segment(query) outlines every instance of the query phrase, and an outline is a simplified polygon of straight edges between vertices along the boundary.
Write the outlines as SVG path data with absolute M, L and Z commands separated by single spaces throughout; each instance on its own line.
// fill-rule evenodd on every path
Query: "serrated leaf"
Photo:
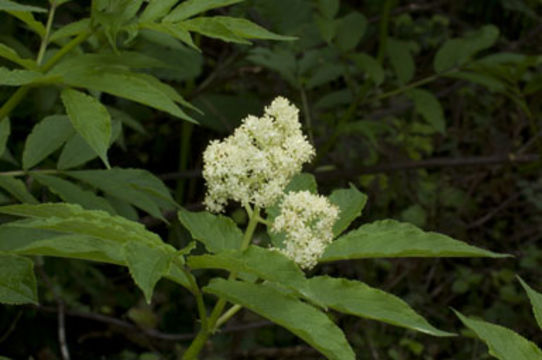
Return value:
M 64 201 L 70 203 L 76 203 L 81 205 L 85 208 L 91 210 L 103 210 L 113 215 L 117 213 L 116 212 L 106 199 L 97 195 L 91 191 L 85 190 L 71 182 L 58 177 L 36 173 L 31 175 L 40 183 L 48 187 L 51 192 L 59 196 Z
M 17 70 L 19 69 L 11 70 L 4 67 L 0 67 L 0 85 L 11 86 L 18 86 L 30 84 L 38 80 L 44 76 L 40 73 L 35 71 L 27 70 Z
M 152 82 L 149 80 L 152 76 L 145 74 L 132 72 L 117 66 L 108 67 L 106 63 L 99 67 L 88 67 L 86 63 L 82 64 L 69 60 L 61 63 L 51 70 L 50 75 L 61 75 L 64 83 L 71 86 L 78 87 L 84 87 L 92 90 L 104 92 L 138 102 L 166 112 L 182 119 L 196 123 L 195 121 L 177 106 L 173 100 L 163 91 L 165 87 L 157 88 L 156 83 L 160 81 Z
M 57 166 L 58 169 L 63 170 L 70 169 L 84 164 L 98 157 L 98 155 L 79 134 L 74 132 L 71 137 L 67 140 L 65 145 L 62 150 L 58 159 Z M 112 134 L 110 140 L 110 146 L 117 140 L 121 133 L 122 127 L 119 121 L 112 121 L 112 128 L 111 130 Z
M 184 26 L 183 23 L 176 24 L 172 23 L 141 23 L 140 25 L 143 29 L 147 29 L 155 31 L 169 35 L 181 41 L 187 45 L 200 52 L 200 49 L 195 45 L 189 32 Z
M 415 110 L 437 131 L 445 135 L 446 124 L 442 107 L 438 99 L 429 91 L 422 89 L 411 89 L 406 94 L 414 103 Z
M 111 118 L 105 107 L 96 98 L 76 90 L 67 88 L 61 92 L 61 98 L 73 126 L 78 133 L 84 138 L 87 143 L 98 155 L 107 167 L 110 167 L 107 155 L 111 134 Z
M 278 290 L 264 284 L 255 284 L 238 281 L 219 279 L 213 279 L 202 291 L 219 296 L 235 304 L 239 304 L 256 313 L 285 328 L 305 341 L 320 352 L 330 360 L 355 360 L 355 355 L 340 328 L 331 321 L 329 317 L 312 306 L 282 293 Z
M 531 303 L 534 315 L 539 327 L 542 329 L 542 294 L 536 291 L 532 288 L 526 283 L 518 276 L 518 279 L 525 290 L 528 296 Z
M 0 253 L 0 303 L 11 304 L 25 304 L 29 303 L 34 304 L 38 303 L 36 279 L 33 270 L 33 263 L 30 259 L 12 254 Z
M 6 117 L 0 120 L 0 156 L 2 156 L 6 150 L 6 146 L 10 133 L 11 135 L 11 130 L 10 121 L 8 117 Z
M 157 282 L 167 273 L 174 251 L 167 252 L 162 248 L 155 247 L 136 242 L 128 242 L 123 246 L 126 262 L 131 275 L 137 285 L 143 292 L 147 303 L 151 302 L 154 288 Z
M 9 176 L 0 176 L 0 187 L 17 199 L 22 202 L 31 204 L 35 204 L 39 203 L 37 199 L 28 191 L 24 182 L 13 177 Z
M 0 11 L 13 11 L 34 12 L 44 12 L 48 11 L 46 9 L 34 6 L 24 5 L 18 3 L 13 1 L 7 0 L 0 0 Z
M 329 201 L 339 207 L 339 216 L 333 227 L 333 233 L 334 237 L 338 236 L 342 232 L 347 229 L 351 222 L 361 215 L 363 209 L 367 201 L 367 196 L 359 191 L 358 189 L 353 186 L 348 189 L 337 189 L 332 192 L 329 197 Z
M 25 68 L 30 70 L 34 70 L 38 67 L 35 61 L 31 59 L 24 59 L 19 56 L 15 50 L 11 48 L 4 44 L 0 43 L 0 56 Z
M 452 333 L 439 330 L 427 322 L 422 316 L 418 314 L 405 302 L 399 298 L 393 295 L 378 289 L 373 288 L 361 282 L 339 278 L 333 278 L 326 276 L 319 276 L 308 279 L 308 282 L 311 293 L 323 304 L 337 311 L 352 315 L 380 321 L 435 336 L 452 336 Z
M 193 16 L 207 11 L 213 9 L 230 5 L 244 1 L 245 0 L 185 0 L 171 11 L 163 20 L 165 22 L 178 22 L 189 18 Z
M 490 47 L 497 41 L 499 34 L 499 29 L 492 25 L 486 25 L 468 36 L 460 38 L 449 39 L 440 47 L 435 56 L 433 64 L 435 72 L 442 72 L 464 64 L 473 56 L 480 51 Z
M 223 24 L 212 17 L 199 17 L 192 19 L 183 21 L 182 26 L 188 31 L 195 32 L 203 35 L 209 37 L 219 39 L 226 42 L 232 42 L 242 44 L 251 44 L 251 41 L 246 40 L 229 29 Z
M 340 237 L 327 247 L 320 261 L 325 262 L 338 260 L 372 258 L 407 257 L 483 257 L 500 258 L 509 256 L 496 253 L 469 245 L 461 241 L 455 240 L 445 235 L 433 232 L 425 232 L 411 224 L 399 222 L 391 219 L 378 221 L 364 225 Z
M 387 38 L 386 49 L 388 58 L 399 80 L 403 84 L 405 84 L 412 80 L 415 72 L 415 64 L 408 43 L 404 41 L 391 38 Z
M 381 65 L 374 58 L 367 54 L 363 53 L 358 53 L 348 56 L 356 65 L 358 67 L 367 74 L 368 77 L 378 86 L 384 81 L 385 75 L 384 71 Z
M 240 248 L 242 243 L 243 235 L 241 231 L 233 221 L 228 217 L 220 215 L 214 215 L 206 211 L 200 212 L 191 212 L 183 208 L 178 211 L 178 217 L 180 221 L 189 231 L 193 238 L 203 243 L 209 252 L 218 253 L 225 250 L 236 250 Z
M 95 237 L 107 240 L 117 241 L 122 244 L 131 241 L 137 241 L 158 246 L 166 246 L 157 235 L 146 230 L 144 226 L 140 223 L 128 220 L 119 216 L 114 216 L 99 210 L 85 210 L 79 205 L 63 203 L 43 203 L 36 205 L 12 205 L 0 207 L 0 213 L 29 218 L 24 220 L 9 223 L 9 226 L 54 231 L 71 234 L 75 234 Z
M 44 38 L 46 30 L 44 25 L 40 22 L 35 19 L 31 12 L 27 10 L 19 11 L 6 10 L 9 14 L 17 18 L 28 26 L 29 29 L 33 31 L 41 37 Z
M 179 0 L 151 0 L 142 13 L 139 17 L 139 22 L 151 22 L 161 18 L 170 12 L 172 8 Z
M 490 355 L 502 360 L 538 360 L 542 359 L 542 351 L 534 344 L 510 329 L 484 321 L 468 318 L 456 311 L 454 311 L 463 323 L 469 328 L 488 346 Z
M 241 18 L 236 18 L 224 16 L 215 16 L 213 17 L 199 17 L 200 21 L 215 21 L 223 25 L 234 34 L 242 38 L 250 39 L 273 40 L 296 40 L 295 37 L 279 35 L 272 32 L 248 20 Z M 191 22 L 196 20 L 196 19 L 188 21 Z
M 349 12 L 345 17 L 340 19 L 337 25 L 336 42 L 339 48 L 343 51 L 349 51 L 355 48 L 359 43 L 365 34 L 368 23 L 366 17 L 362 14 L 356 11 Z
M 26 170 L 36 165 L 62 146 L 74 132 L 74 130 L 67 116 L 63 115 L 52 115 L 44 118 L 42 121 L 35 125 L 26 140 L 22 158 L 23 168 Z
M 85 260 L 101 262 L 119 265 L 125 265 L 125 260 L 121 245 L 117 242 L 99 238 L 81 235 L 70 234 L 66 235 L 51 236 L 49 238 L 33 241 L 25 246 L 19 247 L 11 251 L 17 254 L 23 255 L 46 256 Z
M 116 197 L 145 211 L 155 217 L 165 221 L 159 207 L 173 207 L 177 206 L 168 189 L 162 182 L 162 181 L 147 171 L 138 169 L 122 169 L 114 168 L 109 170 L 87 170 L 66 172 L 67 175 L 87 183 L 99 189 L 112 196 Z
M 83 32 L 87 30 L 90 26 L 90 18 L 85 18 L 80 20 L 73 22 L 63 26 L 57 30 L 52 33 L 49 38 L 49 42 L 55 42 L 61 39 L 78 35 Z
M 307 280 L 303 271 L 291 260 L 277 251 L 263 248 L 252 245 L 245 250 L 225 250 L 215 255 L 208 254 L 189 257 L 187 261 L 191 269 L 221 269 L 236 273 L 242 273 L 254 275 L 261 279 L 277 283 L 289 289 L 292 293 L 314 302 L 318 305 L 322 306 L 317 296 L 313 296 L 309 291 Z

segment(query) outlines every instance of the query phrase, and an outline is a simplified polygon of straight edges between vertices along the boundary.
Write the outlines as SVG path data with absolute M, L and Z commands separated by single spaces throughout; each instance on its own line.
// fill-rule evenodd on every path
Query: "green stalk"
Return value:
M 241 307 L 237 308 L 238 305 L 235 305 L 231 308 L 221 317 L 223 311 L 227 301 L 223 298 L 219 298 L 209 317 L 205 329 L 202 323 L 202 326 L 196 337 L 183 355 L 183 360 L 195 360 L 202 349 L 209 336 L 213 334 L 218 328 L 221 325 L 234 315 Z M 249 223 L 245 231 L 242 244 L 240 249 L 243 250 L 247 249 L 251 241 L 258 223 L 259 213 L 259 208 L 255 207 L 254 211 L 248 212 L 250 217 Z M 237 276 L 237 272 L 231 272 L 227 280 L 234 280 Z
M 377 57 L 377 61 L 382 64 L 385 56 L 387 43 L 389 22 L 390 14 L 392 8 L 396 0 L 386 0 L 383 7 L 379 29 L 379 47 Z
M 56 9 L 56 3 L 54 0 L 51 4 L 51 8 L 49 12 L 47 21 L 46 25 L 45 34 L 41 42 L 36 62 L 38 66 L 41 65 L 49 40 L 50 33 Z
M 68 53 L 76 47 L 83 42 L 89 37 L 91 33 L 89 31 L 85 31 L 69 42 L 60 49 L 52 58 L 47 61 L 48 62 L 39 68 L 40 72 L 46 72 L 50 69 Z M 0 119 L 2 119 L 10 114 L 13 109 L 21 102 L 32 86 L 33 85 L 29 84 L 18 88 L 12 95 L 3 105 L 0 109 Z

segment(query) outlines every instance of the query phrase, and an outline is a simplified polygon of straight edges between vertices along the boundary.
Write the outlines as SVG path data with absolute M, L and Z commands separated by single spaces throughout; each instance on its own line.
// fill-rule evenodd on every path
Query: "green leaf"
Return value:
M 365 34 L 368 23 L 366 17 L 362 14 L 356 11 L 349 12 L 345 17 L 340 19 L 337 25 L 336 41 L 339 48 L 343 51 L 349 51 L 355 48 L 359 43 Z
M 188 230 L 194 239 L 203 243 L 209 252 L 217 253 L 226 250 L 235 250 L 240 248 L 242 243 L 243 235 L 241 231 L 233 221 L 228 217 L 220 215 L 214 215 L 206 211 L 200 212 L 191 212 L 183 208 L 178 211 L 178 217 L 180 221 Z
M 177 206 L 168 189 L 161 180 L 145 170 L 135 169 L 122 169 L 114 168 L 109 170 L 87 170 L 66 172 L 67 175 L 87 183 L 105 192 L 105 193 L 127 202 L 147 212 L 153 216 L 165 221 L 159 208 L 171 208 Z
M 62 91 L 61 98 L 73 126 L 78 133 L 84 138 L 87 143 L 98 155 L 109 169 L 110 167 L 107 155 L 107 148 L 108 150 L 111 134 L 111 120 L 106 108 L 95 98 L 79 91 L 67 88 Z
M 11 86 L 19 86 L 23 85 L 30 84 L 43 77 L 41 73 L 35 71 L 27 70 L 10 70 L 4 67 L 0 67 L 0 85 Z
M 240 36 L 236 34 L 229 29 L 223 24 L 212 17 L 199 17 L 192 19 L 183 21 L 182 26 L 188 31 L 195 32 L 203 35 L 209 37 L 219 39 L 226 42 L 232 42 L 242 44 L 251 44 L 251 42 L 246 40 Z
M 37 304 L 38 302 L 36 281 L 33 270 L 33 262 L 29 259 L 19 256 L 11 254 L 0 253 L 0 303 L 11 304 L 27 304 L 25 303 Z
M 12 227 L 9 223 L 0 225 L 0 251 L 9 252 L 15 252 L 22 248 L 32 245 L 32 243 L 61 235 L 57 232 L 38 229 Z
M 97 195 L 91 191 L 85 190 L 71 182 L 65 180 L 58 177 L 36 173 L 31 175 L 40 183 L 48 187 L 51 192 L 59 196 L 64 201 L 70 203 L 76 203 L 81 205 L 85 208 L 91 210 L 103 210 L 113 215 L 117 213 L 116 212 L 106 199 Z
M 168 23 L 141 23 L 140 25 L 142 28 L 151 30 L 170 35 L 171 36 L 181 41 L 187 45 L 198 51 L 201 50 L 195 45 L 189 32 L 182 23 L 178 24 Z
M 32 14 L 26 10 L 20 11 L 16 11 L 6 10 L 9 14 L 17 18 L 26 24 L 30 30 L 34 31 L 37 34 L 42 38 L 44 37 L 46 32 L 45 27 L 42 23 L 36 20 Z
M 15 50 L 11 48 L 4 44 L 0 43 L 0 56 L 21 66 L 27 69 L 32 70 L 38 69 L 35 61 L 31 59 L 24 59 L 19 56 Z
M 335 80 L 342 76 L 344 72 L 344 65 L 334 62 L 327 62 L 316 68 L 316 69 L 312 75 L 306 82 L 306 89 L 312 89 L 319 86 L 327 84 L 330 82 Z
M 143 12 L 139 17 L 139 22 L 151 22 L 161 18 L 170 12 L 171 8 L 179 1 L 177 0 L 151 0 Z
M 471 319 L 464 316 L 455 310 L 456 314 L 466 326 L 472 330 L 489 348 L 489 354 L 501 360 L 538 360 L 542 359 L 542 351 L 534 344 L 510 329 L 484 321 Z
M 10 121 L 8 117 L 6 117 L 0 120 L 0 156 L 2 156 L 6 150 L 6 146 L 11 130 Z
M 17 254 L 23 255 L 46 256 L 85 260 L 121 265 L 125 265 L 125 261 L 122 246 L 118 242 L 89 236 L 69 234 L 70 235 L 59 235 L 33 241 L 27 245 L 18 247 L 12 251 Z M 23 230 L 34 230 L 32 229 L 20 229 Z
M 311 293 L 315 295 L 320 302 L 336 311 L 361 317 L 380 321 L 435 336 L 452 336 L 453 334 L 439 330 L 434 327 L 412 309 L 408 304 L 399 298 L 393 295 L 378 289 L 373 288 L 361 282 L 338 278 L 333 278 L 326 276 L 319 276 L 308 279 L 308 281 Z
M 153 290 L 157 282 L 166 274 L 169 269 L 169 264 L 175 251 L 166 252 L 163 248 L 159 248 L 136 242 L 127 242 L 124 246 L 124 250 L 127 266 L 129 267 L 130 273 L 135 282 L 143 292 L 147 303 L 151 303 Z
M 107 65 L 88 67 L 86 61 L 80 62 L 68 59 L 58 65 L 49 72 L 49 75 L 58 75 L 62 76 L 63 82 L 68 85 L 76 87 L 84 87 L 92 90 L 104 92 L 138 102 L 166 112 L 182 119 L 196 123 L 194 120 L 178 107 L 168 94 L 164 93 L 164 87 L 157 87 L 156 84 L 161 82 L 154 78 L 155 81 L 149 81 L 153 77 L 147 74 L 142 74 L 129 71 L 118 66 L 107 66 Z
M 368 77 L 378 86 L 384 81 L 385 75 L 384 71 L 381 65 L 374 58 L 369 55 L 365 53 L 358 53 L 348 56 L 356 65 L 358 67 L 367 74 Z
M 445 134 L 446 124 L 442 107 L 438 99 L 429 91 L 422 89 L 411 89 L 406 94 L 414 103 L 415 109 L 434 129 L 442 134 Z
M 337 14 L 339 10 L 340 6 L 340 4 L 339 0 L 318 0 L 317 2 L 317 6 L 320 13 L 326 17 L 330 19 L 334 18 Z
M 188 258 L 188 265 L 193 269 L 222 269 L 231 272 L 242 273 L 254 275 L 261 279 L 277 283 L 289 289 L 292 293 L 312 301 L 318 305 L 322 306 L 317 296 L 313 296 L 309 291 L 307 281 L 304 272 L 291 260 L 277 251 L 256 246 L 251 245 L 245 250 L 225 250 L 215 255 L 208 254 L 197 256 L 192 256 Z
M 37 199 L 28 191 L 24 182 L 13 177 L 7 176 L 0 176 L 0 188 L 2 188 L 13 196 L 17 199 L 22 202 L 31 204 L 35 204 L 39 203 Z
M 193 16 L 207 11 L 213 9 L 230 5 L 244 1 L 245 0 L 185 0 L 171 11 L 163 20 L 165 22 L 178 22 L 189 18 Z
M 504 92 L 508 86 L 504 82 L 488 74 L 472 72 L 468 71 L 457 71 L 448 74 L 445 76 L 452 78 L 464 80 L 486 87 L 489 91 Z
M 57 168 L 61 170 L 70 169 L 84 164 L 98 157 L 97 153 L 93 150 L 83 138 L 82 136 L 74 132 L 71 137 L 67 140 L 65 145 L 60 154 L 57 164 Z M 115 120 L 111 122 L 112 127 L 111 131 L 112 135 L 110 139 L 110 146 L 115 142 L 120 135 L 122 128 L 121 122 Z
M 55 42 L 64 38 L 78 35 L 89 29 L 91 23 L 89 18 L 85 18 L 80 20 L 73 22 L 63 26 L 57 30 L 52 33 L 49 38 L 49 42 Z
M 508 255 L 499 254 L 469 245 L 465 243 L 451 238 L 445 235 L 433 232 L 425 232 L 413 225 L 392 220 L 381 220 L 360 227 L 342 236 L 329 245 L 320 260 L 322 262 L 350 259 L 400 257 L 488 257 L 497 258 L 508 257 Z
M 338 206 L 339 208 L 339 217 L 333 227 L 333 234 L 335 238 L 337 236 L 347 229 L 351 222 L 361 215 L 363 209 L 367 201 L 367 196 L 359 191 L 359 190 L 352 185 L 349 189 L 338 189 L 333 191 L 329 197 L 330 202 Z
M 236 18 L 224 16 L 216 16 L 214 17 L 201 17 L 188 21 L 188 23 L 198 20 L 198 21 L 217 22 L 223 25 L 234 34 L 242 38 L 251 39 L 274 40 L 296 40 L 295 37 L 279 35 L 269 31 L 266 29 L 248 20 L 241 18 Z
M 119 216 L 113 216 L 103 211 L 95 210 L 84 210 L 80 205 L 61 203 L 45 203 L 36 205 L 13 205 L 0 207 L 0 213 L 29 218 L 29 219 L 9 223 L 9 226 L 36 229 L 55 231 L 70 234 L 75 234 L 89 236 L 107 240 L 115 241 L 123 244 L 130 241 L 134 241 L 157 246 L 170 246 L 163 243 L 161 239 L 155 234 L 146 230 L 143 224 L 137 222 L 131 221 Z
M 499 34 L 499 29 L 493 25 L 487 25 L 463 38 L 456 38 L 447 40 L 439 49 L 436 54 L 434 60 L 433 65 L 436 72 L 442 72 L 464 64 L 473 56 L 477 53 L 492 46 L 498 38 Z
M 290 51 L 279 49 L 273 50 L 266 48 L 259 47 L 251 50 L 247 59 L 256 64 L 261 65 L 269 69 L 278 72 L 292 87 L 299 87 L 299 81 L 296 74 L 297 70 L 297 62 L 294 54 Z
M 386 47 L 388 58 L 401 84 L 405 84 L 412 80 L 415 72 L 415 65 L 408 42 L 391 38 L 387 39 Z
M 525 290 L 526 291 L 532 306 L 534 315 L 537 322 L 540 328 L 542 329 L 542 294 L 538 292 L 533 289 L 518 276 L 518 279 Z
M 68 138 L 74 134 L 74 130 L 67 116 L 63 115 L 52 115 L 45 118 L 40 122 L 34 126 L 31 132 L 28 136 L 25 143 L 22 159 L 23 167 L 26 170 L 36 165 L 46 158 L 52 153 L 62 146 L 66 142 Z
M 355 355 L 340 328 L 331 321 L 329 317 L 312 306 L 282 293 L 278 290 L 265 284 L 254 284 L 245 282 L 219 279 L 213 279 L 203 290 L 208 293 L 224 298 L 232 303 L 241 305 L 254 312 L 287 329 L 302 339 L 320 352 L 330 360 L 355 360 Z
M 34 12 L 47 12 L 47 10 L 46 9 L 34 6 L 23 5 L 9 0 L 0 0 L 0 11 L 13 11 Z

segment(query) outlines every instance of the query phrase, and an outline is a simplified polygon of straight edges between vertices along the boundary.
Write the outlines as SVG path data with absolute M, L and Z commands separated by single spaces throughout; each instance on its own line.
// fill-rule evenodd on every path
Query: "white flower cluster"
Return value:
M 307 191 L 302 191 L 298 192 L 289 192 L 282 201 L 280 214 L 275 219 L 273 225 L 272 230 L 276 232 L 285 232 L 286 238 L 284 249 L 277 249 L 295 262 L 303 269 L 309 269 L 315 266 L 328 244 L 332 243 L 333 235 L 332 228 L 338 217 L 339 210 L 336 206 L 331 204 L 327 198 L 323 196 L 312 194 Z
M 250 115 L 244 119 L 240 127 L 235 130 L 234 134 L 221 141 L 212 141 L 206 149 L 203 155 L 203 176 L 207 183 L 207 191 L 204 203 L 209 211 L 218 212 L 222 211 L 229 200 L 239 201 L 243 206 L 252 205 L 262 208 L 269 207 L 279 199 L 285 187 L 294 175 L 301 171 L 302 164 L 309 161 L 315 154 L 314 149 L 302 133 L 298 116 L 299 110 L 286 99 L 278 96 L 265 110 L 264 115 L 260 118 Z

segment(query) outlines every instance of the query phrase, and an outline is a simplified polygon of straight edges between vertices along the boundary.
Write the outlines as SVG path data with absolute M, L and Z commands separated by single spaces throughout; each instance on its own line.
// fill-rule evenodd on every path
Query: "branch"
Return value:
M 95 313 L 72 310 L 65 310 L 64 313 L 68 316 L 82 318 L 108 324 L 121 329 L 139 333 L 152 338 L 168 341 L 184 341 L 193 339 L 196 335 L 196 333 L 178 334 L 165 333 L 158 330 L 141 328 L 129 322 L 113 317 Z M 272 325 L 273 323 L 269 321 L 261 321 L 252 323 L 229 326 L 220 332 L 227 333 L 241 332 L 268 326 Z M 36 309 L 46 312 L 53 313 L 58 313 L 58 309 L 54 307 L 40 306 Z

